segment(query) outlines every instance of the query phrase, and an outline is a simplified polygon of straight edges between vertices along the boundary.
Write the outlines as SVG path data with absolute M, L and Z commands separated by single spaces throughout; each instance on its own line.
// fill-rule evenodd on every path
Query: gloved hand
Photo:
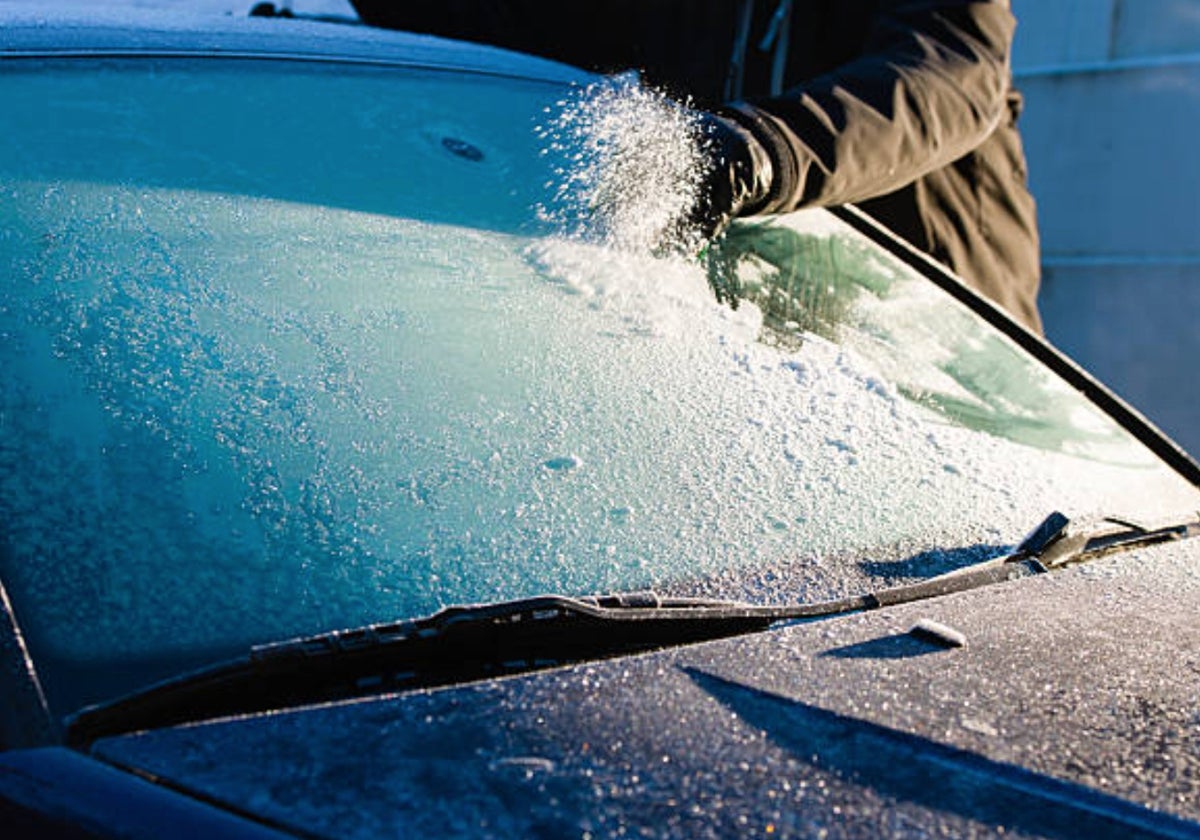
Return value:
M 707 166 L 689 221 L 705 240 L 712 240 L 723 233 L 734 217 L 758 213 L 768 204 L 776 178 L 775 167 L 766 147 L 745 125 L 736 111 L 728 110 L 721 112 L 698 111 L 700 143 Z

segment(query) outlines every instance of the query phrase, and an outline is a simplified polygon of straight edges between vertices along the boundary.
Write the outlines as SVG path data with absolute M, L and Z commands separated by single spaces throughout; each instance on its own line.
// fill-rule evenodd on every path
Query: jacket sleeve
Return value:
M 724 112 L 744 125 L 766 146 L 775 169 L 773 187 L 765 202 L 747 212 L 784 212 L 806 206 L 825 206 L 860 201 L 893 191 L 969 153 L 993 131 L 1005 112 L 1010 81 L 1010 51 L 1015 24 L 1008 0 L 885 0 L 872 25 L 867 45 L 859 58 L 775 97 L 731 104 Z

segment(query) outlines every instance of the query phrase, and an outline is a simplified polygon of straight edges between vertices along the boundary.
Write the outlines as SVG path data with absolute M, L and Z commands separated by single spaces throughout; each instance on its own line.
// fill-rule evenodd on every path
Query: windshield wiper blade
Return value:
M 101 737 L 132 731 L 337 700 L 355 696 L 441 686 L 754 631 L 768 627 L 775 619 L 751 606 L 721 601 L 661 598 L 652 592 L 582 598 L 551 595 L 473 606 L 452 606 L 425 618 L 339 631 L 253 647 L 248 655 L 173 678 L 111 702 L 82 710 L 67 722 L 66 742 L 80 748 Z
M 339 631 L 254 647 L 248 655 L 173 678 L 111 702 L 85 708 L 66 721 L 66 743 L 81 748 L 102 737 L 135 731 L 339 700 L 357 696 L 443 686 L 764 630 L 776 622 L 841 614 L 964 589 L 1039 570 L 1015 566 L 1007 569 L 990 568 L 939 583 L 937 579 L 906 587 L 807 605 L 764 606 L 728 601 L 662 598 L 653 592 L 578 598 L 551 595 L 475 606 L 451 606 L 429 617 Z
M 376 694 L 442 686 L 764 630 L 776 622 L 837 615 L 967 589 L 1038 572 L 1038 568 L 1021 563 L 936 578 L 913 585 L 835 600 L 802 605 L 764 606 L 728 601 L 662 598 L 651 592 L 580 598 L 549 595 L 477 606 L 452 606 L 426 618 L 338 631 L 255 647 L 245 656 L 176 677 L 107 703 L 83 709 L 66 722 L 66 743 L 82 748 L 99 738 L 129 732 Z
M 1200 535 L 1200 521 L 1153 530 L 1114 520 L 1123 530 L 1076 536 L 1070 533 L 1068 517 L 1055 512 L 1034 529 L 1011 553 L 922 581 L 824 602 L 768 606 L 729 601 L 661 597 L 652 592 L 574 598 L 552 595 L 473 606 L 452 606 L 425 618 L 339 631 L 254 647 L 246 656 L 177 677 L 107 703 L 83 709 L 67 722 L 66 741 L 80 748 L 99 738 L 134 731 L 376 694 L 442 686 L 764 630 L 780 622 L 816 619 L 931 598 L 1042 573 L 1105 554 Z

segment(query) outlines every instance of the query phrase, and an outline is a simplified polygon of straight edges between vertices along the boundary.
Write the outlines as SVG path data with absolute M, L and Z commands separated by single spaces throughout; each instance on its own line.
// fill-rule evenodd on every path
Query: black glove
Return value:
M 699 112 L 700 145 L 708 164 L 690 219 L 691 224 L 706 241 L 721 235 L 734 217 L 760 212 L 768 204 L 776 178 L 776 169 L 766 147 L 743 123 L 735 111 L 721 112 Z

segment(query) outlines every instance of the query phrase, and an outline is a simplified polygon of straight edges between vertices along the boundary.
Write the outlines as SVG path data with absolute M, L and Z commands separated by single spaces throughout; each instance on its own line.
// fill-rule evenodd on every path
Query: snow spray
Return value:
M 701 233 L 689 223 L 689 214 L 696 201 L 709 159 L 702 151 L 702 130 L 696 114 L 686 105 L 639 84 L 636 74 L 622 74 L 580 88 L 548 110 L 546 123 L 538 127 L 544 154 L 552 156 L 549 203 L 538 207 L 539 216 L 565 235 L 624 251 L 647 254 L 696 254 L 703 244 Z

